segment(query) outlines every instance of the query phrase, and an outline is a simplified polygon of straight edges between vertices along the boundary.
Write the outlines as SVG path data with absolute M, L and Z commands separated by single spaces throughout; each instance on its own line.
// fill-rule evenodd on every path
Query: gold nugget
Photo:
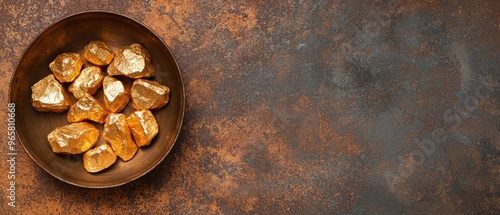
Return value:
M 158 133 L 158 125 L 156 120 L 151 111 L 147 110 L 139 110 L 134 112 L 127 117 L 127 123 L 134 138 L 135 142 L 139 147 L 149 145 L 151 141 Z
M 130 93 L 128 89 L 124 86 L 122 82 L 112 77 L 108 76 L 106 76 L 103 81 L 104 102 L 107 109 L 111 112 L 119 112 L 124 108 L 125 108 L 128 103 L 130 99 Z
M 170 94 L 170 88 L 162 85 L 155 81 L 151 81 L 142 79 L 135 80 L 131 89 L 132 106 L 137 110 L 148 109 L 158 109 L 168 103 Z
M 90 94 L 86 93 L 79 101 L 72 105 L 68 112 L 67 119 L 70 123 L 76 122 L 80 122 L 84 120 L 89 120 L 94 121 L 100 123 L 104 123 L 105 120 L 108 113 L 96 99 Z
M 121 49 L 117 52 L 115 57 L 113 61 L 109 66 L 107 71 L 110 76 L 123 75 L 132 78 L 136 78 L 151 77 L 155 76 L 155 70 L 151 63 L 150 54 L 139 44 L 135 43 Z
M 85 152 L 83 156 L 83 161 L 84 167 L 88 172 L 95 173 L 103 170 L 111 166 L 116 161 L 117 157 L 110 146 L 107 144 L 103 144 L 96 147 Z
M 90 124 L 86 122 L 82 122 L 78 123 L 75 123 L 59 127 L 53 130 L 47 137 L 53 152 L 57 153 L 74 154 L 79 154 L 84 152 L 91 148 L 95 145 L 97 141 L 99 136 L 99 132 L 97 128 Z
M 125 115 L 118 113 L 110 113 L 107 118 L 104 127 L 103 135 L 104 139 L 110 143 L 116 155 L 125 161 L 131 160 L 137 151 L 138 147 L 137 146 L 132 139 L 131 134 L 129 128 L 127 124 Z
M 98 66 L 102 66 L 110 64 L 113 60 L 114 54 L 104 42 L 100 41 L 90 41 L 90 42 L 84 49 L 84 58 L 91 63 Z
M 69 87 L 69 91 L 73 94 L 75 98 L 79 99 L 83 97 L 87 93 L 92 95 L 102 86 L 102 82 L 104 75 L 100 67 L 95 66 L 91 66 L 82 70 L 80 74 Z
M 55 79 L 54 75 L 50 74 L 36 83 L 31 87 L 32 93 L 31 99 L 32 105 L 36 110 L 43 112 L 57 112 L 57 113 L 65 111 L 69 109 L 71 105 L 71 100 L 68 95 L 66 91 L 60 83 Z
M 56 59 L 49 64 L 50 69 L 59 82 L 63 83 L 64 82 L 72 82 L 80 73 L 81 68 L 83 64 L 83 61 L 81 57 L 78 53 L 64 53 L 57 56 Z

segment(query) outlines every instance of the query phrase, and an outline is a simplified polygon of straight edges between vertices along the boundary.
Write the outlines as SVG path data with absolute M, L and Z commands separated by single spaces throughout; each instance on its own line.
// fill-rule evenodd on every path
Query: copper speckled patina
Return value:
M 113 213 L 126 214 L 391 214 L 494 214 L 500 211 L 500 123 L 500 2 L 496 0 L 469 1 L 441 0 L 403 1 L 399 0 L 321 1 L 237 1 L 153 0 L 108 2 L 104 1 L 6 1 L 0 5 L 1 18 L 0 25 L 0 66 L 3 72 L 0 82 L 3 86 L 0 100 L 3 113 L 0 118 L 0 138 L 7 141 L 7 109 L 10 79 L 23 52 L 34 38 L 53 22 L 70 15 L 88 10 L 106 10 L 126 15 L 139 21 L 158 34 L 172 50 L 182 71 L 186 88 L 186 112 L 179 139 L 166 159 L 153 170 L 137 180 L 119 187 L 108 189 L 86 189 L 64 183 L 45 172 L 17 144 L 16 171 L 16 208 L 8 206 L 8 162 L 0 162 L 1 175 L 0 195 L 4 197 L 0 209 L 8 214 L 58 213 L 101 214 Z M 7 144 L 1 146 L 6 161 Z M 170 77 L 156 76 L 157 81 Z

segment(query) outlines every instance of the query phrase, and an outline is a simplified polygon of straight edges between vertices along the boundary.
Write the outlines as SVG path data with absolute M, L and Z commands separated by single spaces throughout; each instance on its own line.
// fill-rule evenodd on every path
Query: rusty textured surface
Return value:
M 117 188 L 96 190 L 79 188 L 59 181 L 42 170 L 27 156 L 19 145 L 16 165 L 16 208 L 7 207 L 8 162 L 1 162 L 1 211 L 20 214 L 69 211 L 90 214 L 112 212 L 133 214 L 167 212 L 174 214 L 332 214 L 392 214 L 411 213 L 460 214 L 481 213 L 492 214 L 500 210 L 500 109 L 500 2 L 494 0 L 469 2 L 456 0 L 388 1 L 283 1 L 276 3 L 265 1 L 174 1 L 150 0 L 109 3 L 102 1 L 4 1 L 0 5 L 0 62 L 2 91 L 0 95 L 2 158 L 6 160 L 8 84 L 16 65 L 24 50 L 41 31 L 53 22 L 68 15 L 91 10 L 104 10 L 125 14 L 148 26 L 168 44 L 175 54 L 183 73 L 186 86 L 186 115 L 180 137 L 169 156 L 154 170 L 136 181 Z

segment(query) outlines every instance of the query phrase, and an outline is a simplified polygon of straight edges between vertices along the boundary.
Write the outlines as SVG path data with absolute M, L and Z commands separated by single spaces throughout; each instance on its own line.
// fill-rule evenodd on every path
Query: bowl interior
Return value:
M 129 18 L 116 14 L 105 12 L 88 12 L 68 17 L 54 24 L 48 28 L 35 39 L 25 52 L 20 61 L 12 79 L 10 91 L 11 102 L 15 103 L 16 109 L 16 130 L 19 140 L 30 157 L 46 171 L 57 178 L 68 183 L 79 186 L 93 188 L 111 187 L 121 185 L 136 179 L 148 172 L 161 162 L 171 149 L 177 138 L 182 122 L 184 111 L 184 91 L 182 79 L 179 68 L 172 54 L 160 38 L 143 25 Z M 60 113 L 45 113 L 36 111 L 31 104 L 31 86 L 44 77 L 51 74 L 48 65 L 59 54 L 66 52 L 74 52 L 83 53 L 83 48 L 92 40 L 102 40 L 115 51 L 119 48 L 134 43 L 139 43 L 150 53 L 153 65 L 157 72 L 157 76 L 151 79 L 171 88 L 170 102 L 161 109 L 152 111 L 159 125 L 159 132 L 150 145 L 139 149 L 134 158 L 129 161 L 125 162 L 118 158 L 116 163 L 109 168 L 101 172 L 92 174 L 83 169 L 82 155 L 63 155 L 53 153 L 47 140 L 47 135 L 57 127 L 69 124 L 66 118 L 67 112 Z M 98 144 L 106 142 L 102 139 L 102 124 L 93 123 L 101 132 Z M 130 103 L 123 112 L 127 117 L 133 110 Z M 102 88 L 94 96 L 102 102 Z M 128 85 L 132 82 L 122 78 Z

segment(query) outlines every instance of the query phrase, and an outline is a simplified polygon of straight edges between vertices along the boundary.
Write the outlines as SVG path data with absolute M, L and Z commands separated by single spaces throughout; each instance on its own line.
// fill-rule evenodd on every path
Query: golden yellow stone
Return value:
M 31 87 L 32 93 L 31 99 L 32 105 L 36 110 L 43 112 L 57 112 L 57 113 L 65 111 L 69 109 L 71 105 L 71 100 L 63 86 L 55 79 L 54 75 L 50 74 L 42 79 L 36 83 Z
M 134 138 L 135 142 L 139 147 L 149 145 L 151 141 L 158 133 L 158 125 L 156 120 L 154 116 L 151 111 L 147 110 L 139 110 L 134 112 L 127 117 L 127 123 Z
M 106 122 L 104 126 L 103 136 L 105 140 L 109 142 L 115 153 L 119 157 L 125 161 L 132 159 L 138 149 L 137 145 L 133 142 L 129 128 L 127 124 L 125 115 L 118 113 L 112 113 L 107 116 Z
M 59 82 L 63 83 L 64 82 L 71 82 L 78 76 L 83 65 L 83 61 L 81 57 L 78 53 L 64 53 L 57 56 L 54 61 L 49 64 L 50 69 Z
M 117 159 L 117 157 L 112 149 L 112 147 L 107 144 L 103 144 L 96 147 L 85 152 L 83 156 L 83 161 L 84 167 L 88 172 L 95 173 L 103 170 L 109 167 L 113 164 L 114 164 Z
M 91 148 L 95 145 L 97 141 L 99 136 L 99 132 L 97 128 L 90 124 L 86 122 L 81 122 L 79 123 L 74 123 L 59 127 L 55 129 L 47 136 L 48 140 L 53 152 L 57 153 L 72 154 L 79 154 L 84 152 Z
M 105 120 L 108 113 L 96 99 L 90 94 L 86 93 L 79 101 L 72 105 L 68 112 L 67 119 L 70 123 L 76 122 L 80 122 L 85 120 L 89 120 L 94 121 L 100 123 L 104 123 Z
M 130 99 L 130 93 L 128 89 L 124 85 L 121 81 L 109 76 L 106 76 L 103 81 L 104 102 L 107 109 L 111 112 L 120 112 L 124 108 L 125 108 L 128 103 Z
M 82 70 L 80 74 L 73 82 L 69 87 L 69 91 L 73 94 L 75 98 L 79 99 L 83 97 L 87 93 L 92 95 L 102 86 L 102 82 L 104 75 L 100 67 L 95 66 L 91 66 Z
M 104 42 L 100 41 L 90 41 L 88 45 L 84 47 L 84 58 L 89 62 L 95 65 L 99 66 L 103 66 L 108 65 L 112 62 L 114 55 L 114 54 L 110 49 Z
M 107 71 L 110 76 L 121 75 L 126 76 L 132 78 L 136 78 L 151 77 L 155 76 L 155 70 L 151 63 L 151 59 L 149 53 L 140 44 L 134 43 L 119 50 L 116 54 L 114 59 L 108 67 Z
M 134 82 L 131 88 L 132 105 L 135 109 L 139 110 L 146 109 L 158 109 L 168 103 L 170 94 L 170 88 L 162 85 L 155 81 L 151 81 L 143 79 L 138 79 L 134 81 Z

